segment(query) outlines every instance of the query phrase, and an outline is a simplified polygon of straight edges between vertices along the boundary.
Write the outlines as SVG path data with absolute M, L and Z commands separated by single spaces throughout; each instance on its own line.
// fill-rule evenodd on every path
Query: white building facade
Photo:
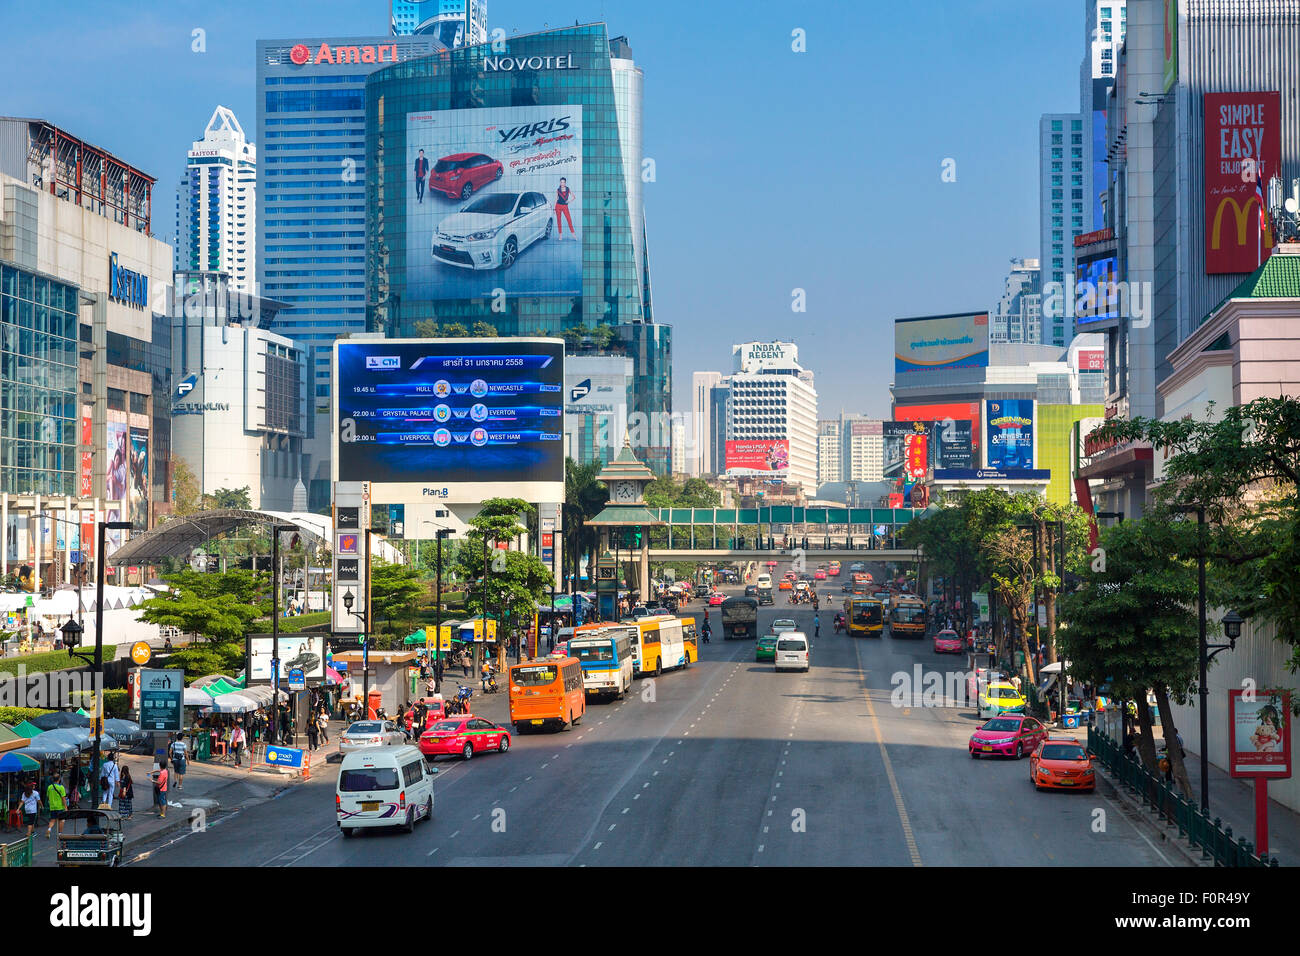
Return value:
M 187 156 L 187 167 L 177 191 L 175 266 L 176 270 L 220 272 L 231 276 L 231 289 L 253 294 L 256 263 L 256 191 L 257 169 L 256 147 L 248 141 L 233 111 L 218 105 L 206 127 L 203 138 L 193 142 Z
M 806 493 L 815 494 L 818 476 L 818 436 L 817 393 L 811 382 L 811 375 L 798 365 L 796 344 L 785 342 L 751 342 L 733 346 L 734 372 L 730 377 L 730 396 L 727 412 L 726 441 L 784 440 L 789 442 L 787 482 L 799 485 Z

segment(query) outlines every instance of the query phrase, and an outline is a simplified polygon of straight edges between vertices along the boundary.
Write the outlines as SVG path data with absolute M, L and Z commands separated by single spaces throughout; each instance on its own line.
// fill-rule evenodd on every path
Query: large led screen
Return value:
M 1075 265 L 1076 293 L 1075 318 L 1078 325 L 1120 317 L 1120 308 L 1117 263 L 1116 254 L 1112 252 L 1097 256 L 1080 258 Z
M 986 400 L 986 425 L 987 468 L 999 470 L 1034 469 L 1035 453 L 1034 423 L 1035 419 L 1035 402 L 1031 400 L 999 400 Z
M 896 373 L 964 368 L 983 368 L 989 364 L 988 337 L 988 312 L 922 317 L 895 320 Z
M 336 480 L 410 486 L 409 495 L 373 496 L 373 500 L 395 503 L 432 497 L 455 501 L 476 501 L 513 491 L 530 500 L 562 500 L 564 476 L 563 437 L 564 343 L 559 339 L 502 338 L 498 339 L 397 339 L 335 342 Z M 533 483 L 548 483 L 561 497 L 530 497 L 542 493 Z
M 406 197 L 407 229 L 407 298 L 412 301 L 581 294 L 582 273 L 582 106 L 522 106 L 413 113 L 407 115 Z

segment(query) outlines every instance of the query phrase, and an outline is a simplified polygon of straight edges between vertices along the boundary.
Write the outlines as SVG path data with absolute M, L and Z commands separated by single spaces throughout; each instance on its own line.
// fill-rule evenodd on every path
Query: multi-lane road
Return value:
M 693 667 L 644 682 L 624 702 L 592 703 L 582 724 L 565 733 L 515 736 L 510 753 L 479 756 L 468 762 L 439 760 L 434 819 L 409 834 L 378 832 L 343 840 L 335 827 L 333 789 L 337 764 L 277 798 L 219 818 L 206 832 L 171 835 L 133 865 L 614 865 L 1096 865 L 1167 866 L 1181 862 L 1153 844 L 1146 831 L 1103 793 L 1036 793 L 1028 779 L 1028 761 L 971 760 L 965 745 L 976 719 L 970 706 L 900 707 L 891 702 L 894 674 L 914 674 L 914 664 L 946 672 L 965 669 L 965 659 L 935 656 L 929 641 L 851 638 L 832 633 L 838 582 L 817 582 L 824 596 L 821 636 L 813 641 L 810 673 L 778 673 L 754 660 L 754 642 L 713 640 Z M 777 617 L 792 617 L 812 636 L 812 610 L 781 605 L 760 610 L 760 633 Z

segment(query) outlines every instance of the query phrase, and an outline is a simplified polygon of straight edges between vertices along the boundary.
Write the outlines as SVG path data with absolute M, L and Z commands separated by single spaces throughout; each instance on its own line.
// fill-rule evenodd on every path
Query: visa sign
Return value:
M 148 276 L 128 269 L 118 264 L 118 256 L 115 252 L 110 255 L 109 270 L 109 299 L 144 310 L 148 303 Z

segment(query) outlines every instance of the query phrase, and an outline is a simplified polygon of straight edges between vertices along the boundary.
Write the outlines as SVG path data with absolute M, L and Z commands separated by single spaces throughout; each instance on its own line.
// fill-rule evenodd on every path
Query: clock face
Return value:
M 621 481 L 616 484 L 614 488 L 614 501 L 626 503 L 637 500 L 637 488 L 635 483 L 630 481 Z

